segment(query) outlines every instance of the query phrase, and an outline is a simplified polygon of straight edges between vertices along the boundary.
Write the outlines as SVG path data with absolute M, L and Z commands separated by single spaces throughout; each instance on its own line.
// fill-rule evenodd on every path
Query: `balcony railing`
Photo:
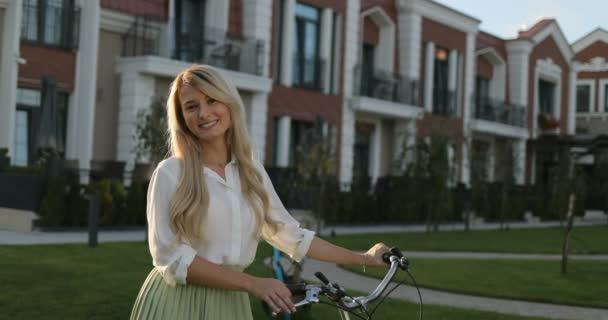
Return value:
M 38 2 L 24 1 L 22 9 L 21 39 L 31 43 L 41 44 L 41 45 L 61 48 L 66 49 L 74 49 L 78 47 L 79 30 L 80 20 L 80 8 L 74 6 L 73 2 L 66 1 L 61 5 L 57 6 L 50 2 Z
M 393 102 L 406 104 L 415 106 L 419 106 L 418 93 L 418 81 L 399 74 L 377 69 L 373 70 L 372 74 L 363 73 L 361 65 L 355 67 L 356 78 L 355 87 L 355 92 L 360 95 L 384 100 Z
M 293 86 L 303 88 L 315 90 L 320 90 L 324 88 L 324 83 L 326 64 L 325 60 L 318 57 L 314 58 L 310 57 L 303 57 L 299 55 L 293 55 Z
M 163 53 L 160 49 L 161 37 L 167 36 L 162 32 L 161 22 L 149 17 L 138 17 L 129 30 L 123 37 L 123 56 L 134 56 L 149 55 L 162 56 L 187 62 L 208 64 L 221 68 L 258 75 L 263 75 L 263 62 L 265 47 L 265 41 L 233 35 L 222 30 L 206 26 L 202 32 L 184 33 L 174 44 L 174 49 L 172 53 Z
M 449 117 L 455 117 L 457 114 L 457 96 L 455 91 L 451 90 L 444 90 L 434 89 L 433 92 L 433 106 L 432 113 L 438 115 Z
M 500 100 L 489 98 L 484 98 L 480 99 L 473 99 L 472 103 L 475 107 L 475 118 L 504 124 L 513 126 L 522 127 L 526 127 L 525 118 L 525 109 L 524 107 L 512 104 L 508 104 Z

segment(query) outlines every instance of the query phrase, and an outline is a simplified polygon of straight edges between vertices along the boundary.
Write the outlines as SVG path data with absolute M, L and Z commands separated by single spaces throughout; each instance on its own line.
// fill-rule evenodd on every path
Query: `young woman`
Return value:
M 296 220 L 292 218 L 281 203 L 263 166 L 252 157 L 252 149 L 246 129 L 244 107 L 236 88 L 222 77 L 215 68 L 205 65 L 195 65 L 181 72 L 173 81 L 167 105 L 171 157 L 161 162 L 155 170 L 149 185 L 147 215 L 149 226 L 149 245 L 154 267 L 142 287 L 132 310 L 131 319 L 212 319 L 233 320 L 252 319 L 248 293 L 266 301 L 274 311 L 295 312 L 289 290 L 277 279 L 255 277 L 242 272 L 254 259 L 258 242 L 261 238 L 298 261 L 305 256 L 320 260 L 344 264 L 383 265 L 381 255 L 389 249 L 384 244 L 377 244 L 365 253 L 357 253 L 331 244 L 314 236 L 313 232 L 301 228 Z

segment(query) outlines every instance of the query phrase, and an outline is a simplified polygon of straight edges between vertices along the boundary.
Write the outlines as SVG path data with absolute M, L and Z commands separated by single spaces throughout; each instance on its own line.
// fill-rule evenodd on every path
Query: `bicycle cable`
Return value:
M 404 278 L 401 282 L 397 283 L 391 290 L 389 290 L 387 294 L 383 296 L 379 302 L 375 305 L 371 312 L 371 314 L 370 319 L 373 314 L 374 314 L 376 310 L 393 291 L 398 287 L 406 283 L 406 278 Z M 418 286 L 415 280 L 415 279 L 409 271 L 410 270 L 405 270 L 412 280 L 415 288 L 417 289 L 418 294 L 420 303 L 419 306 L 420 306 L 419 311 L 419 319 L 422 320 L 423 312 L 423 306 L 422 297 Z
M 347 297 L 351 299 L 357 303 L 367 316 L 369 320 L 370 318 L 371 320 L 371 316 L 372 316 L 368 311 L 359 301 L 355 299 L 352 296 L 348 295 L 344 295 Z

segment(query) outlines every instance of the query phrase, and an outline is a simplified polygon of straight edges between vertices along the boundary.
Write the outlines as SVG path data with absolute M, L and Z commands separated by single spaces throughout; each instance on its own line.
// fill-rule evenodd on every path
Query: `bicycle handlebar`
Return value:
M 379 297 L 390 283 L 394 277 L 398 267 L 405 271 L 409 266 L 409 261 L 398 248 L 394 247 L 383 255 L 383 260 L 391 266 L 382 280 L 371 294 L 367 296 L 362 296 L 353 298 L 346 295 L 341 287 L 336 283 L 332 283 L 320 272 L 316 272 L 315 276 L 323 282 L 323 285 L 308 285 L 304 283 L 286 286 L 291 291 L 293 295 L 300 295 L 305 294 L 305 298 L 301 301 L 294 304 L 297 308 L 308 304 L 319 303 L 319 294 L 323 294 L 333 301 L 338 302 L 343 308 L 351 310 L 359 308 L 367 309 L 367 305 Z

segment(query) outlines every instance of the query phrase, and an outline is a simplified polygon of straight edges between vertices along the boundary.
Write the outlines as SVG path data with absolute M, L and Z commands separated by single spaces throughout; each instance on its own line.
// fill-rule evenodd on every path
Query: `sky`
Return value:
M 503 38 L 513 38 L 517 35 L 517 31 L 523 28 L 527 29 L 534 25 L 536 21 L 546 18 L 555 18 L 567 38 L 568 42 L 572 43 L 599 27 L 608 30 L 608 0 L 486 0 L 435 0 L 438 2 L 481 20 L 480 29 Z

